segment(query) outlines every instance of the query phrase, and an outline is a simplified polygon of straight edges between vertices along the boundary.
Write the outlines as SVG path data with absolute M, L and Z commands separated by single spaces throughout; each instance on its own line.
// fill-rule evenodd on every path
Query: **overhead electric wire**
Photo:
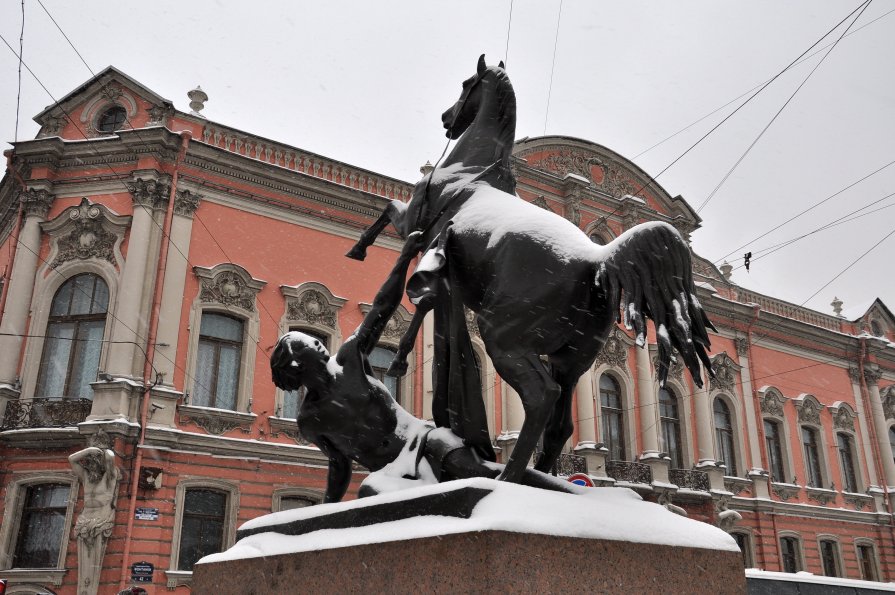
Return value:
M 744 97 L 764 84 L 769 82 L 774 79 L 769 79 L 746 91 L 724 104 L 686 126 L 680 129 L 633 156 L 631 160 L 635 160 L 645 154 L 684 132 Z M 894 8 L 877 17 L 857 28 L 847 33 L 843 38 L 847 38 L 853 35 L 881 19 L 895 12 Z M 792 64 L 792 66 L 784 70 L 784 72 L 795 66 L 798 66 L 832 45 L 837 42 L 832 42 L 824 46 L 819 47 L 813 52 L 807 55 L 803 58 Z
M 843 37 L 867 8 L 871 4 L 872 0 L 866 0 L 866 2 L 861 10 L 855 17 L 849 25 L 810 71 L 803 80 L 750 144 L 733 165 L 725 174 L 720 181 L 696 210 L 698 214 L 712 200 L 719 190 L 767 131 L 807 82 L 829 55 L 836 47 Z
M 632 194 L 637 197 L 641 192 L 654 184 L 658 178 L 700 144 L 715 131 L 748 104 L 773 82 L 799 61 L 824 39 L 828 36 L 871 0 L 864 0 L 863 2 L 816 41 L 783 69 L 761 86 L 745 101 L 703 135 L 694 143 L 666 166 L 655 176 L 647 174 L 649 180 Z M 604 222 L 622 208 L 622 202 L 608 215 L 601 216 L 597 221 Z
M 814 234 L 842 224 L 847 223 L 876 212 L 893 207 L 895 203 L 852 217 L 856 214 L 895 195 L 895 193 L 890 193 L 842 216 L 797 237 L 760 249 L 754 250 L 751 261 L 754 262 L 770 255 L 777 251 L 798 241 Z M 737 270 L 745 265 L 740 265 L 732 270 Z
M 17 143 L 18 139 L 20 112 L 21 89 L 22 87 L 21 80 L 21 74 L 23 58 L 23 46 L 25 22 L 25 9 L 24 0 L 21 0 L 21 24 L 19 44 L 19 59 L 17 79 L 17 88 L 14 137 Z
M 510 6 L 506 37 L 506 42 L 504 58 L 504 66 L 506 67 L 508 64 L 508 52 L 510 37 L 513 9 L 514 0 L 510 0 Z
M 552 87 L 555 69 L 556 58 L 562 11 L 562 0 L 560 0 L 556 27 L 554 44 L 551 70 L 548 88 L 548 93 L 545 114 L 543 134 L 546 135 L 546 132 L 552 93 Z
M 892 160 L 879 168 L 857 180 L 851 183 L 824 199 L 812 205 L 783 222 L 736 248 L 713 262 L 716 265 L 728 257 L 738 252 L 752 243 L 765 237 L 775 231 L 832 199 L 883 170 L 895 164 L 895 160 Z

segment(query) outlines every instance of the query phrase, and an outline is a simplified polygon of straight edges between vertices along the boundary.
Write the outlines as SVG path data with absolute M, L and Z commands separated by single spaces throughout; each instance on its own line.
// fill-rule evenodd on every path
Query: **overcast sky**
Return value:
M 510 22 L 511 1 L 487 2 L 151 2 L 41 0 L 94 72 L 112 64 L 188 112 L 187 91 L 199 84 L 210 95 L 204 113 L 211 120 L 413 182 L 422 163 L 436 160 L 445 146 L 439 115 L 458 97 L 461 81 L 473 73 L 478 55 L 485 53 L 490 64 L 505 59 L 519 103 L 517 138 L 559 133 L 601 143 L 656 175 L 748 97 L 743 95 L 774 76 L 853 10 L 861 1 L 635 2 L 563 1 L 557 36 L 560 1 L 515 1 Z M 703 227 L 693 234 L 694 250 L 719 264 L 724 256 L 737 268 L 746 249 L 754 253 L 751 273 L 738 267 L 732 279 L 742 285 L 800 304 L 895 229 L 895 194 L 895 163 L 764 238 L 756 237 L 895 160 L 895 5 L 878 0 L 869 5 L 849 32 L 821 63 L 826 48 L 788 71 L 657 179 L 664 188 L 698 208 L 818 63 L 817 69 L 702 210 Z M 92 76 L 36 0 L 25 0 L 24 61 L 55 97 L 60 98 Z M 857 316 L 877 296 L 895 310 L 895 233 L 805 304 L 826 313 L 835 294 L 845 302 L 846 314 Z M 18 60 L 0 44 L 0 141 L 14 140 Z M 34 138 L 38 128 L 31 118 L 53 101 L 30 74 L 23 70 L 18 139 Z M 21 1 L 0 2 L 0 35 L 17 49 L 21 22 Z M 764 249 L 805 234 L 878 200 L 863 212 L 889 207 L 817 233 L 763 258 Z M 659 146 L 647 149 L 739 97 L 736 101 Z M 812 51 L 835 42 L 851 18 Z

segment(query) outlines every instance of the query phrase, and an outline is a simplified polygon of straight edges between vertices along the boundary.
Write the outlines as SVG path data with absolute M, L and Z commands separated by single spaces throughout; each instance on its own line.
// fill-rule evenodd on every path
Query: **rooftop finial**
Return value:
M 204 104 L 208 99 L 207 94 L 197 84 L 197 87 L 186 94 L 190 100 L 191 115 L 202 117 L 205 117 L 199 113 L 204 108 Z
M 424 165 L 420 167 L 420 173 L 424 176 L 428 175 L 428 174 L 434 170 L 434 166 L 432 165 L 430 161 L 427 160 L 427 161 Z
M 842 318 L 842 311 L 843 301 L 838 298 L 834 296 L 834 298 L 830 305 L 833 307 L 834 314 L 838 317 Z
M 723 264 L 719 267 L 722 274 L 725 280 L 729 282 L 731 278 L 733 267 L 725 260 Z

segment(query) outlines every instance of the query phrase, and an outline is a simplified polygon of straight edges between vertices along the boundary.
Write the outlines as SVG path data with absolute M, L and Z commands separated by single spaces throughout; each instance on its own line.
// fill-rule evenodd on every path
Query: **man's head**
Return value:
M 271 364 L 272 378 L 275 385 L 282 390 L 296 390 L 315 378 L 319 378 L 328 373 L 325 368 L 330 356 L 325 346 L 317 339 L 309 335 L 296 331 L 291 331 L 282 336 L 278 341 L 271 357 Z

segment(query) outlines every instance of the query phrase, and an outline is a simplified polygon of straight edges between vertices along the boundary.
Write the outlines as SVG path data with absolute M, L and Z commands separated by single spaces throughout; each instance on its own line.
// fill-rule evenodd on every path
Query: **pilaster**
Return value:
M 593 444 L 597 440 L 595 428 L 595 408 L 594 377 L 592 369 L 588 369 L 579 379 L 576 388 L 578 409 L 577 414 L 577 426 L 579 434 L 579 444 Z
M 640 409 L 640 422 L 642 446 L 643 450 L 640 458 L 644 461 L 657 458 L 659 454 L 659 441 L 658 437 L 659 427 L 659 420 L 657 398 L 657 389 L 652 379 L 649 352 L 648 348 L 635 348 L 637 387 Z
M 697 467 L 710 473 L 716 464 L 713 439 L 712 409 L 710 395 L 706 385 L 698 390 L 694 393 L 694 404 L 696 412 L 697 434 Z

